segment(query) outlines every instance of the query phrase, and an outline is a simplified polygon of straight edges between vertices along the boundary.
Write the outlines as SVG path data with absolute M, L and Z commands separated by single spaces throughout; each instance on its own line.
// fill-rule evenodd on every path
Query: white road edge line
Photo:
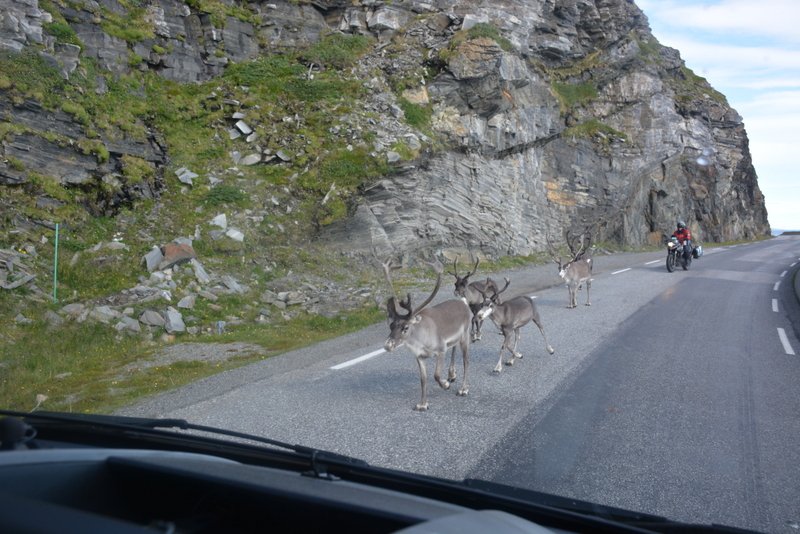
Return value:
M 661 262 L 662 260 L 658 259 L 660 260 L 655 260 L 648 262 L 645 263 L 645 265 L 648 265 Z
M 780 285 L 781 282 L 779 281 L 775 283 L 773 289 L 774 291 L 778 291 L 778 289 Z
M 783 271 L 780 276 L 782 278 L 786 276 L 784 275 L 786 275 L 788 271 Z
M 631 270 L 631 268 L 625 268 L 611 273 L 611 275 L 615 275 L 618 274 Z
M 790 267 L 795 267 L 793 266 L 797 265 L 797 262 L 794 262 L 790 264 Z
M 783 328 L 778 328 L 778 334 L 785 351 L 789 355 L 795 355 L 795 353 L 789 342 L 789 341 Z
M 338 370 L 346 368 L 376 356 L 385 352 L 385 349 L 379 349 L 372 352 L 331 367 L 329 368 L 332 370 Z
M 773 312 L 778 312 L 778 300 L 774 298 L 772 300 L 772 308 Z

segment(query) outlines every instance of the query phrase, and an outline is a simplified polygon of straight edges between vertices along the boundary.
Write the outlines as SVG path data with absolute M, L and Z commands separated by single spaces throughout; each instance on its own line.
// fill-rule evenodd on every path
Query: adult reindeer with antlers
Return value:
M 481 339 L 481 328 L 483 321 L 478 315 L 484 300 L 484 294 L 490 291 L 498 291 L 497 285 L 490 277 L 483 281 L 479 281 L 469 282 L 469 278 L 474 275 L 480 262 L 480 258 L 476 259 L 473 269 L 463 276 L 459 276 L 457 269 L 457 263 L 458 259 L 456 258 L 453 263 L 454 268 L 452 273 L 448 273 L 455 277 L 455 281 L 454 296 L 466 299 L 467 302 L 472 312 L 471 331 L 471 341 L 473 342 Z
M 593 259 L 587 252 L 591 243 L 591 236 L 590 229 L 588 226 L 577 239 L 571 237 L 569 229 L 565 233 L 565 240 L 571 254 L 571 259 L 564 264 L 560 255 L 558 255 L 550 240 L 549 235 L 545 234 L 549 252 L 554 261 L 558 265 L 559 275 L 566 283 L 569 294 L 568 308 L 577 308 L 577 291 L 584 282 L 586 286 L 587 297 L 585 305 L 591 307 L 590 296 L 590 290 L 592 278 Z
M 467 376 L 469 361 L 469 330 L 472 317 L 471 310 L 464 299 L 450 300 L 429 307 L 440 287 L 443 268 L 438 262 L 429 264 L 437 271 L 437 283 L 430 295 L 418 307 L 412 307 L 410 293 L 403 299 L 398 299 L 391 280 L 392 260 L 382 262 L 385 275 L 393 295 L 387 300 L 387 310 L 390 327 L 390 333 L 384 345 L 385 351 L 390 352 L 404 345 L 415 355 L 419 369 L 421 388 L 421 402 L 414 407 L 419 411 L 428 410 L 427 393 L 427 373 L 425 359 L 431 356 L 435 356 L 434 380 L 446 391 L 456 379 L 455 364 L 456 346 L 460 347 L 463 363 L 463 378 L 461 388 L 457 391 L 460 397 L 468 394 Z M 447 349 L 452 349 L 447 380 L 441 376 Z M 397 304 L 407 312 L 402 312 L 397 309 Z

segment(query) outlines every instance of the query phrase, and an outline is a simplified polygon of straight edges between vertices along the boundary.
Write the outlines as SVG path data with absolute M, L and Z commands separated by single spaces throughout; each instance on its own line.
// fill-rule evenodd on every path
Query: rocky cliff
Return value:
M 564 228 L 597 223 L 601 239 L 636 245 L 659 242 L 677 218 L 685 218 L 700 239 L 715 241 L 763 236 L 769 232 L 765 207 L 751 162 L 741 117 L 727 105 L 725 98 L 685 68 L 677 51 L 659 46 L 649 32 L 645 17 L 632 2 L 621 1 L 464 2 L 447 10 L 460 30 L 482 22 L 496 26 L 508 45 L 505 49 L 492 39 L 476 39 L 454 45 L 453 38 L 441 41 L 453 50 L 437 75 L 420 90 L 423 101 L 433 104 L 435 132 L 448 138 L 453 149 L 421 161 L 398 175 L 383 180 L 366 193 L 354 219 L 342 225 L 341 239 L 365 241 L 364 234 L 406 248 L 436 244 L 445 248 L 459 243 L 496 254 L 524 254 L 543 249 L 547 233 L 557 235 Z M 431 23 L 418 21 L 404 35 L 416 49 L 436 50 Z
M 546 237 L 593 225 L 596 239 L 631 245 L 658 243 L 682 217 L 701 241 L 719 241 L 768 236 L 767 212 L 751 161 L 743 122 L 724 97 L 685 67 L 677 51 L 657 44 L 640 9 L 628 0 L 403 0 L 238 2 L 209 0 L 0 0 L 0 59 L 17 70 L 0 73 L 0 194 L 5 213 L 0 224 L 12 233 L 79 216 L 64 204 L 77 203 L 94 215 L 114 215 L 188 186 L 165 171 L 192 165 L 192 176 L 209 177 L 210 188 L 227 179 L 255 200 L 241 214 L 242 227 L 254 233 L 280 212 L 312 211 L 314 237 L 347 251 L 390 250 L 407 253 L 465 248 L 492 256 L 524 255 L 545 249 Z M 278 104 L 261 103 L 243 75 L 227 88 L 213 85 L 235 66 L 291 55 L 300 59 L 305 84 L 336 71 L 358 84 L 358 102 L 329 104 L 317 118 L 315 108 L 289 100 L 308 85 L 287 85 Z M 336 35 L 368 37 L 354 64 L 339 64 L 334 57 L 303 52 Z M 359 165 L 317 187 L 327 157 L 337 151 L 365 152 L 377 162 L 362 178 Z M 197 150 L 179 150 L 171 129 L 182 119 L 187 126 L 209 115 L 208 136 L 187 139 Z M 161 109 L 185 85 L 202 88 L 191 103 L 182 100 L 173 117 Z M 36 72 L 23 69 L 38 62 L 58 73 L 59 80 L 33 85 Z M 169 226 L 177 233 L 192 234 L 196 220 L 174 221 Z M 313 122 L 326 120 L 323 137 L 308 132 Z M 149 91 L 157 83 L 173 84 L 157 99 Z M 210 114 L 225 109 L 224 119 Z

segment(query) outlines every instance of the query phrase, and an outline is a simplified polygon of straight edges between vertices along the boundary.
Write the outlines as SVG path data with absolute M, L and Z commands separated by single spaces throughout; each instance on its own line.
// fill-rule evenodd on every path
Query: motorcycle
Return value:
M 687 242 L 680 243 L 677 238 L 673 236 L 667 243 L 667 250 L 666 267 L 669 272 L 673 272 L 678 264 L 685 270 L 688 270 L 694 255 L 694 251 L 687 259 L 684 254 L 684 248 Z

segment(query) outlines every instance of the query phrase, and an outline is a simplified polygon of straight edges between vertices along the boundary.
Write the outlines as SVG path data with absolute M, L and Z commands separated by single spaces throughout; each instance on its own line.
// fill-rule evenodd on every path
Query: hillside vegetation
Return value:
M 144 142 L 155 132 L 170 161 L 162 168 L 136 156 L 123 156 L 120 174 L 98 186 L 69 187 L 45 175 L 35 175 L 21 187 L 5 189 L 0 227 L 0 248 L 18 253 L 23 265 L 36 275 L 35 284 L 0 292 L 0 405 L 25 410 L 43 402 L 48 409 L 107 410 L 138 398 L 197 378 L 365 326 L 384 317 L 377 265 L 364 264 L 312 240 L 322 227 L 348 216 L 360 188 L 393 171 L 385 157 L 370 150 L 374 135 L 368 126 L 376 114 L 364 109 L 365 84 L 351 68 L 373 44 L 367 36 L 328 35 L 313 47 L 289 53 L 266 54 L 254 60 L 230 65 L 222 77 L 202 84 L 177 84 L 148 71 L 111 76 L 86 59 L 68 80 L 34 51 L 0 54 L 0 94 L 17 106 L 33 102 L 49 111 L 66 113 L 82 126 L 81 151 L 104 164 L 110 157 L 103 140 L 118 137 Z M 105 323 L 56 319 L 65 305 L 73 302 L 102 304 L 148 278 L 141 259 L 152 247 L 180 237 L 194 238 L 193 246 L 206 269 L 231 275 L 249 289 L 243 294 L 222 295 L 214 302 L 199 299 L 186 323 L 197 327 L 204 342 L 253 342 L 263 349 L 216 364 L 185 362 L 130 371 L 131 362 L 149 360 L 163 345 L 176 342 L 175 336 L 147 330 L 143 335 L 122 332 Z M 342 288 L 341 313 L 318 314 L 266 305 L 258 296 L 269 287 L 296 284 L 315 279 L 331 281 Z M 229 135 L 237 112 L 263 136 L 255 142 L 267 153 L 280 154 L 272 165 L 232 165 L 231 153 L 251 148 Z M 247 231 L 245 241 L 208 238 L 213 217 L 221 212 Z M 76 139 L 21 124 L 2 122 L 0 137 L 29 133 L 59 144 L 72 145 Z M 430 110 L 400 98 L 404 119 L 413 127 L 428 130 Z M 159 194 L 151 199 L 118 199 L 144 183 Z M 177 169 L 192 169 L 201 174 L 191 186 L 178 181 Z M 181 289 L 191 290 L 190 273 L 176 269 L 172 275 Z M 75 40 L 66 27 L 57 23 L 49 28 L 61 41 Z M 399 143 L 393 147 L 402 158 L 416 158 L 415 150 Z M 130 308 L 127 315 L 137 317 L 150 303 Z M 411 284 L 415 274 L 396 274 L 401 284 Z M 24 164 L 9 157 L 8 165 L 23 172 Z M 20 233 L 18 220 L 37 221 Z M 223 334 L 213 326 L 221 320 L 228 324 Z M 55 223 L 59 225 L 57 267 Z M 45 205 L 36 200 L 43 197 L 56 201 Z M 125 246 L 103 247 L 110 242 Z

